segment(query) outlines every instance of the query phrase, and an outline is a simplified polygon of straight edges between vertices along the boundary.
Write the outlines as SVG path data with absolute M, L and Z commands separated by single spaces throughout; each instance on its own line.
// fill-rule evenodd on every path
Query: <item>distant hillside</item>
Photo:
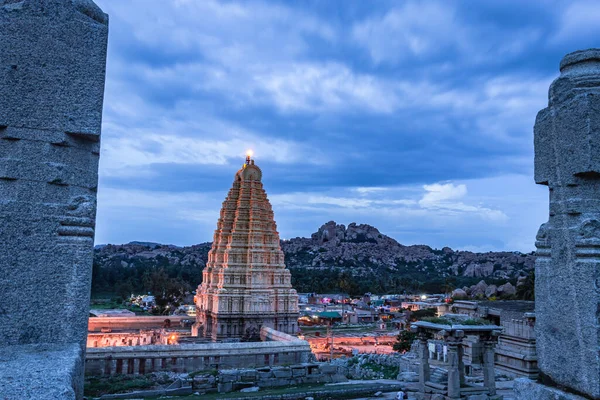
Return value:
M 449 248 L 435 249 L 425 245 L 405 246 L 368 225 L 351 223 L 348 227 L 330 221 L 322 226 L 309 238 L 295 238 L 281 242 L 287 266 L 291 270 L 294 287 L 300 292 L 333 292 L 340 291 L 356 294 L 367 292 L 381 292 L 424 291 L 433 292 L 471 285 L 483 279 L 490 283 L 516 282 L 518 277 L 526 275 L 534 266 L 534 255 L 515 252 L 499 252 L 477 253 L 453 250 Z M 201 282 L 201 272 L 206 262 L 211 243 L 204 243 L 187 247 L 180 247 L 150 243 L 133 242 L 125 245 L 104 245 L 95 249 L 93 290 L 98 291 L 111 291 L 128 282 L 121 290 L 143 290 L 143 279 L 149 280 L 149 272 L 162 269 L 168 277 L 189 283 L 192 288 Z

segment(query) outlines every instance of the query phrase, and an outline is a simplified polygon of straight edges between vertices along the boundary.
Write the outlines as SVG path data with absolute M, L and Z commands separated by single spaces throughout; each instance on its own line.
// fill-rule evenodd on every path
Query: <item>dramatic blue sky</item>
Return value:
M 600 33 L 600 3 L 556 1 L 313 1 L 95 0 L 111 17 L 103 130 L 96 243 L 120 243 L 137 240 L 187 245 L 211 240 L 221 204 L 248 147 L 254 149 L 282 238 L 311 235 L 325 221 L 368 223 L 405 244 L 425 244 L 473 250 L 533 250 L 534 234 L 547 215 L 547 188 L 534 185 L 532 131 L 536 112 L 546 105 L 548 84 L 557 76 L 559 59 L 570 51 L 597 46 Z

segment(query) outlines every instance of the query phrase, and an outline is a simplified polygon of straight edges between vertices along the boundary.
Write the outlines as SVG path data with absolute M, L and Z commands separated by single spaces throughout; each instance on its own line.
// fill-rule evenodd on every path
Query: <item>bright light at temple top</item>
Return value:
M 248 149 L 246 152 L 246 156 L 248 157 L 252 157 L 254 153 L 252 149 Z

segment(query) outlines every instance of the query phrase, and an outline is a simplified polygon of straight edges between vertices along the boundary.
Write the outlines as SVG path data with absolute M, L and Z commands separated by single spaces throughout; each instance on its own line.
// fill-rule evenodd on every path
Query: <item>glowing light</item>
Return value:
M 248 149 L 246 152 L 246 156 L 248 157 L 252 157 L 254 153 L 252 149 Z
M 427 299 L 427 295 L 422 295 L 421 298 L 422 300 L 426 300 Z

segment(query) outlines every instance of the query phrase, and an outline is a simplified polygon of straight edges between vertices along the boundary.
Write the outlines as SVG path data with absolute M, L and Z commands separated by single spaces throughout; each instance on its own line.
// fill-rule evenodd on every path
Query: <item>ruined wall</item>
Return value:
M 98 332 L 105 328 L 116 330 L 158 329 L 163 328 L 166 319 L 170 320 L 171 327 L 178 327 L 182 326 L 182 321 L 186 321 L 193 320 L 193 317 L 187 316 L 138 316 L 134 317 L 90 317 L 88 323 L 88 331 L 93 332 Z
M 219 371 L 217 388 L 219 393 L 225 393 L 239 390 L 250 387 L 270 388 L 275 387 L 287 387 L 297 385 L 344 382 L 348 381 L 346 375 L 348 371 L 346 367 L 322 363 L 303 364 L 272 368 L 268 367 L 256 369 L 232 369 Z
M 17 363 L 29 350 L 19 351 L 16 346 L 38 346 L 33 353 L 48 351 L 70 354 L 79 353 L 79 361 L 73 359 L 72 369 L 63 373 L 79 375 L 86 338 L 95 220 L 98 164 L 108 27 L 108 17 L 90 0 L 0 0 L 0 221 L 0 286 L 2 297 L 0 308 L 0 346 L 11 346 L 12 359 L 2 361 Z M 74 386 L 68 396 L 55 398 L 81 397 L 81 379 L 75 376 L 72 381 L 59 383 Z M 19 370 L 16 364 L 0 371 L 0 379 Z M 10 398 L 11 388 L 4 387 L 2 392 Z M 11 381 L 18 387 L 19 379 Z
M 294 342 L 256 342 L 234 343 L 188 344 L 172 346 L 145 346 L 90 348 L 87 349 L 85 365 L 86 374 L 91 375 L 136 374 L 143 374 L 158 371 L 189 372 L 213 369 L 244 368 L 251 368 L 308 362 L 311 354 L 309 344 L 304 341 L 298 340 Z
M 110 347 L 131 346 L 154 345 L 162 344 L 167 346 L 168 342 L 169 332 L 162 330 L 141 330 L 137 332 L 121 332 L 99 333 L 88 333 L 86 346 L 87 348 Z

